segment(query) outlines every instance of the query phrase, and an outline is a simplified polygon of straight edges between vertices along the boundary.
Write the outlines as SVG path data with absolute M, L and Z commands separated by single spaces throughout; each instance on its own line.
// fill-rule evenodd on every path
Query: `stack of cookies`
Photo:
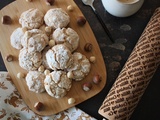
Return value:
M 76 31 L 71 28 L 67 27 L 70 21 L 70 17 L 63 9 L 59 8 L 55 8 L 48 10 L 45 14 L 39 10 L 32 8 L 22 13 L 19 19 L 20 27 L 14 30 L 10 38 L 11 46 L 20 51 L 19 54 L 19 65 L 28 72 L 26 76 L 26 83 L 30 91 L 36 92 L 37 93 L 41 93 L 46 91 L 49 95 L 55 98 L 61 98 L 65 96 L 70 89 L 72 85 L 72 80 L 79 81 L 83 80 L 89 73 L 91 68 L 91 65 L 89 61 L 86 56 L 79 52 L 75 52 L 79 45 L 79 36 Z

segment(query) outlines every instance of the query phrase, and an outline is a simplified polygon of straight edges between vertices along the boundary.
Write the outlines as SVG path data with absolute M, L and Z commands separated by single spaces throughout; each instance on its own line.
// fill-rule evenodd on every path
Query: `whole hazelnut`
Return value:
M 44 108 L 44 104 L 41 102 L 36 102 L 34 106 L 34 108 L 38 111 L 42 111 Z
M 13 56 L 11 55 L 7 55 L 5 59 L 8 61 L 6 62 L 10 62 L 13 61 Z
M 55 1 L 56 0 L 45 0 L 46 4 L 49 6 L 53 5 Z
M 72 5 L 68 5 L 67 8 L 68 11 L 72 12 L 74 8 L 73 7 Z
M 77 16 L 77 23 L 79 26 L 83 26 L 86 22 L 86 20 L 83 16 L 79 16 L 78 18 Z
M 27 27 L 23 27 L 22 30 L 24 34 L 27 30 Z
M 39 72 L 44 72 L 44 66 L 42 64 L 38 69 Z
M 55 40 L 51 39 L 49 42 L 49 46 L 52 47 L 55 45 Z
M 26 2 L 31 2 L 33 0 L 26 0 Z
M 18 74 L 17 72 L 17 78 L 20 79 L 25 78 L 25 75 L 23 73 L 19 72 Z
M 12 20 L 10 16 L 6 15 L 4 15 L 1 20 L 2 24 L 4 24 L 8 25 L 12 23 Z
M 70 79 L 72 79 L 74 76 L 72 71 L 70 71 L 67 73 L 67 77 Z
M 100 75 L 94 75 L 93 78 L 93 83 L 98 84 L 101 82 L 101 78 Z
M 82 86 L 84 91 L 88 91 L 91 90 L 92 86 L 93 85 L 89 82 L 85 83 L 84 82 L 83 86 Z
M 91 56 L 89 59 L 91 63 L 95 63 L 96 61 L 96 57 L 95 56 Z
M 74 104 L 75 103 L 75 99 L 73 98 L 69 98 L 68 100 L 68 104 Z
M 91 51 L 93 46 L 92 45 L 91 43 L 86 43 L 84 47 L 84 49 L 86 52 L 90 52 Z
M 44 72 L 45 76 L 46 75 L 50 74 L 50 72 L 47 68 Z
M 48 26 L 45 27 L 45 32 L 47 33 L 51 33 L 52 32 L 52 28 Z

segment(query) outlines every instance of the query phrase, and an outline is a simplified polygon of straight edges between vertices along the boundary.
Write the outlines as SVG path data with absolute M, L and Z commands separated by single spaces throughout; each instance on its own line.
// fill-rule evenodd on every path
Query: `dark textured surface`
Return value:
M 101 0 L 95 0 L 94 5 L 97 11 L 100 15 L 104 21 L 115 41 L 114 45 L 109 39 L 98 20 L 95 16 L 91 8 L 82 4 L 81 0 L 75 0 L 75 1 L 83 13 L 90 25 L 94 33 L 99 45 L 103 55 L 107 70 L 107 83 L 104 89 L 99 94 L 88 100 L 76 106 L 99 120 L 103 118 L 103 117 L 98 114 L 98 110 L 105 97 L 109 91 L 112 85 L 116 79 L 118 75 L 133 49 L 135 45 L 146 26 L 155 9 L 160 6 L 160 1 L 158 0 L 145 0 L 144 4 L 140 10 L 135 14 L 132 16 L 125 18 L 119 18 L 112 16 L 105 11 L 103 6 L 101 2 Z M 160 73 L 160 69 L 159 67 L 156 73 L 150 83 L 141 100 L 140 101 L 131 118 L 131 120 L 159 120 L 160 118 L 159 110 L 160 106 L 160 78 L 158 73 Z M 5 5 L 14 0 L 0 0 L 0 8 L 4 7 Z M 0 57 L 0 70 L 6 70 L 2 60 Z

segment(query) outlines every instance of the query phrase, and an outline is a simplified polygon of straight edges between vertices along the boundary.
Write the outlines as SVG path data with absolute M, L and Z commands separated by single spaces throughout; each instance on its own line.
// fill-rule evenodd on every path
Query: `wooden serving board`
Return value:
M 78 104 L 92 97 L 101 91 L 104 87 L 106 83 L 106 70 L 103 58 L 97 42 L 93 33 L 87 21 L 84 26 L 81 26 L 81 27 L 77 24 L 76 20 L 78 16 L 83 16 L 82 12 L 79 9 L 73 0 L 56 0 L 54 5 L 52 6 L 47 6 L 44 1 L 45 0 L 32 0 L 32 2 L 27 2 L 24 0 L 18 0 L 14 2 L 3 8 L 0 12 L 0 18 L 2 18 L 2 16 L 7 15 L 11 17 L 13 21 L 14 22 L 10 25 L 5 25 L 1 23 L 0 24 L 0 49 L 4 62 L 9 73 L 16 87 L 20 93 L 22 97 L 25 102 L 29 107 L 31 109 L 36 113 L 40 115 L 48 115 L 55 114 Z M 79 82 L 73 82 L 72 88 L 64 98 L 57 99 L 50 97 L 47 93 L 43 93 L 39 94 L 29 91 L 25 81 L 25 79 L 19 79 L 16 77 L 19 72 L 27 74 L 27 71 L 26 71 L 19 66 L 18 59 L 19 50 L 14 49 L 10 44 L 10 36 L 12 33 L 16 28 L 21 26 L 18 21 L 21 14 L 23 12 L 29 9 L 30 8 L 37 8 L 45 13 L 48 10 L 52 8 L 57 8 L 55 7 L 59 7 L 65 10 L 69 15 L 71 19 L 70 20 L 69 27 L 73 28 L 79 35 L 80 37 L 80 43 L 79 47 L 77 51 L 78 51 L 87 56 L 88 59 L 92 55 L 96 57 L 96 63 L 92 64 L 90 73 L 89 74 L 85 79 Z M 98 85 L 96 85 L 92 83 L 93 87 L 90 91 L 86 92 L 82 90 L 82 84 L 86 82 L 92 82 L 92 79 L 95 74 L 99 74 L 101 76 L 102 80 Z M 45 105 L 45 109 L 44 110 L 39 112 L 35 110 L 34 105 L 35 103 L 40 101 Z M 89 42 L 93 45 L 93 50 L 90 52 L 85 52 L 84 47 L 84 45 Z M 5 57 L 10 54 L 14 56 L 14 60 L 11 62 L 6 62 Z M 68 104 L 68 99 L 72 97 L 76 99 L 76 103 L 71 105 Z M 75 9 L 71 12 L 67 11 L 67 5 L 72 5 Z

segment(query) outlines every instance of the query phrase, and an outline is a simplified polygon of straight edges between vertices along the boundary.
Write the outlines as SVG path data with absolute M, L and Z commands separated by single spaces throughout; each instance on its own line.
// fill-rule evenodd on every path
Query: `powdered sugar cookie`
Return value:
M 21 41 L 23 37 L 24 33 L 22 28 L 18 28 L 14 30 L 10 37 L 10 42 L 12 46 L 13 47 L 19 50 L 23 48 L 22 47 Z
M 26 76 L 26 82 L 29 89 L 29 90 L 37 93 L 41 93 L 45 91 L 44 82 L 45 77 L 44 73 L 42 73 L 38 71 L 29 71 Z
M 50 68 L 54 70 L 60 69 L 63 70 L 67 68 L 71 65 L 72 61 L 72 56 L 71 52 L 65 45 L 61 44 L 57 45 L 56 45 L 52 47 L 52 48 L 47 51 L 46 56 L 47 61 Z
M 47 92 L 50 96 L 57 98 L 61 98 L 65 96 L 70 89 L 72 85 L 72 80 L 67 77 L 66 72 L 60 71 L 54 71 L 52 72 L 48 75 L 46 77 L 44 81 L 44 85 Z
M 78 48 L 79 42 L 79 37 L 77 33 L 71 28 L 64 28 L 60 29 L 62 28 L 58 28 L 53 32 L 52 36 L 56 43 L 57 44 L 62 44 L 62 43 L 66 45 L 71 51 L 72 52 Z
M 36 69 L 38 69 L 42 62 L 42 58 L 40 57 L 42 57 L 40 52 L 28 52 L 28 50 L 24 48 L 20 50 L 19 57 L 19 65 L 24 69 L 28 71 L 38 70 Z
M 49 10 L 48 10 L 44 17 L 44 20 L 46 25 L 54 28 L 54 29 L 58 28 L 62 28 L 67 26 L 70 21 L 70 17 L 69 16 L 63 9 L 59 8 L 54 8 Z
M 28 29 L 34 29 L 38 28 L 43 24 L 44 20 L 43 19 L 44 15 L 40 10 L 32 8 L 33 9 L 30 9 L 22 13 L 20 17 L 19 22 L 22 26 L 22 27 L 26 27 Z
M 31 29 L 33 30 L 26 31 L 24 35 L 22 40 L 21 41 L 23 47 L 28 49 L 28 52 L 41 52 L 45 47 L 48 43 L 49 39 L 47 35 L 42 31 L 38 29 Z
M 71 66 L 66 70 L 71 71 L 72 71 L 73 74 L 73 78 L 75 81 L 79 81 L 85 78 L 86 74 L 87 76 L 90 71 L 91 67 L 91 65 L 89 61 L 86 57 L 87 56 L 80 54 L 82 53 L 76 52 L 74 53 L 73 54 L 73 62 Z

